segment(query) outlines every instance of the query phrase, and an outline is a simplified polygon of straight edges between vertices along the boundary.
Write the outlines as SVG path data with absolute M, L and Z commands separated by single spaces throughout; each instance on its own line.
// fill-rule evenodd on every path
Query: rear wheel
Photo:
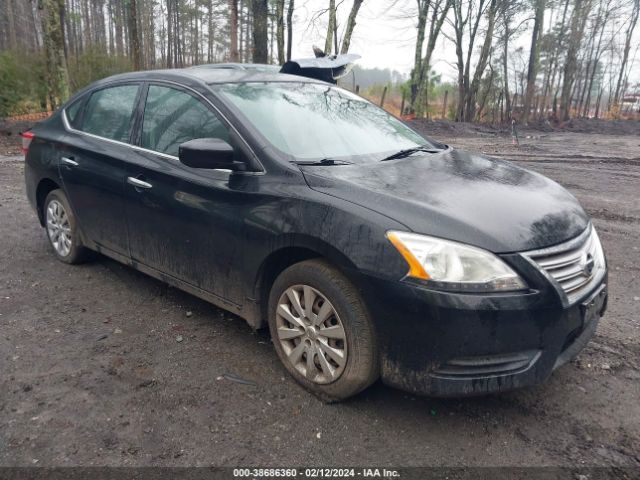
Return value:
M 50 192 L 45 199 L 44 205 L 45 227 L 50 244 L 57 258 L 65 263 L 76 264 L 86 260 L 88 251 L 81 243 L 76 221 L 65 194 L 62 190 L 57 189 Z
M 373 383 L 379 376 L 377 350 L 373 325 L 368 312 L 358 292 L 348 279 L 336 269 L 323 260 L 309 260 L 291 266 L 279 275 L 272 288 L 269 301 L 269 323 L 272 339 L 279 357 L 289 372 L 300 384 L 323 400 L 328 402 L 342 400 L 354 395 Z

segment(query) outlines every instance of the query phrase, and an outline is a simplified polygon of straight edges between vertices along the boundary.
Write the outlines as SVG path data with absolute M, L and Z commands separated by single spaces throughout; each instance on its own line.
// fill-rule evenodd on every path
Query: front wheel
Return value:
M 274 282 L 269 299 L 269 325 L 272 339 L 280 359 L 291 375 L 304 387 L 323 400 L 329 402 L 343 400 L 358 393 L 374 382 L 379 375 L 377 346 L 372 321 L 363 300 L 354 286 L 344 275 L 323 260 L 310 260 L 293 265 L 282 272 Z
M 88 250 L 81 244 L 77 223 L 65 194 L 62 190 L 57 189 L 50 192 L 47 196 L 44 203 L 45 226 L 49 242 L 57 258 L 65 263 L 74 264 L 80 263 L 87 258 Z

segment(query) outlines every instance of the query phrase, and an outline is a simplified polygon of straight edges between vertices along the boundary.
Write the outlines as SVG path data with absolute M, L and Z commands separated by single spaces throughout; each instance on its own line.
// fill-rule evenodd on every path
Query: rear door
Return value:
M 131 163 L 125 188 L 127 216 L 132 259 L 183 281 L 237 305 L 242 303 L 240 279 L 243 254 L 243 225 L 247 200 L 258 179 L 254 176 L 215 170 L 196 169 L 185 166 L 178 159 L 178 145 L 195 138 L 216 138 L 229 141 L 229 130 L 210 104 L 197 94 L 172 84 L 149 84 L 136 153 Z
M 124 184 L 127 170 L 126 166 L 132 152 L 130 142 L 133 121 L 141 87 L 138 82 L 105 87 L 91 93 L 83 102 L 81 112 L 65 112 L 65 120 L 68 131 L 65 150 L 61 153 L 60 172 L 66 192 L 84 235 L 99 247 L 129 257 L 127 230 L 124 212 Z

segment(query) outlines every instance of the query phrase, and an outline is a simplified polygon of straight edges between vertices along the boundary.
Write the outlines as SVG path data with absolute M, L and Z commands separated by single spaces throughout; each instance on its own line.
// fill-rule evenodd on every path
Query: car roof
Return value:
M 224 69 L 247 70 L 252 70 L 273 73 L 277 73 L 282 67 L 278 65 L 263 64 L 259 63 L 216 63 L 214 64 L 208 64 L 196 65 L 189 68 L 196 69 L 200 69 L 204 68 L 209 69 Z
M 270 72 L 257 68 L 232 68 L 228 67 L 212 68 L 200 68 L 188 67 L 188 68 L 142 71 L 125 73 L 112 76 L 99 81 L 95 85 L 116 81 L 139 80 L 159 80 L 180 81 L 188 83 L 197 83 L 209 85 L 232 83 L 259 82 L 286 82 L 309 83 L 324 83 L 322 81 L 302 76 Z

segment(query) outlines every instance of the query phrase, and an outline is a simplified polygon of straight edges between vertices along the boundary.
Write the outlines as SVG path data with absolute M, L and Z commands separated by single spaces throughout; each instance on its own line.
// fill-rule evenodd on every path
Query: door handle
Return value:
M 137 188 L 148 189 L 152 188 L 152 185 L 149 183 L 134 177 L 128 177 L 127 179 L 127 183 Z
M 70 166 L 74 167 L 79 165 L 80 164 L 71 158 L 65 157 L 61 157 L 61 162 L 68 166 Z

